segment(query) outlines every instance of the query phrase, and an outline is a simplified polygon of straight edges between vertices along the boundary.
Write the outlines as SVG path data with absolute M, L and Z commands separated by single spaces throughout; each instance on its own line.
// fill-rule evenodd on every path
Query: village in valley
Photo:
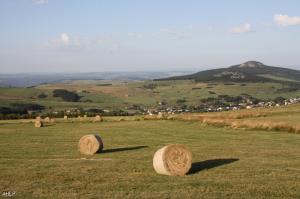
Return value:
M 100 113 L 102 115 L 137 115 L 147 115 L 151 116 L 154 115 L 169 114 L 192 113 L 215 112 L 220 112 L 224 111 L 248 109 L 263 108 L 275 108 L 300 103 L 300 97 L 296 97 L 288 99 L 284 99 L 283 97 L 279 97 L 274 100 L 267 101 L 261 101 L 250 96 L 246 95 L 247 96 L 240 97 L 240 103 L 233 103 L 223 104 L 215 98 L 208 98 L 202 101 L 206 102 L 199 106 L 188 106 L 183 104 L 175 106 L 169 106 L 164 102 L 157 102 L 157 107 L 147 108 L 137 105 L 133 105 L 129 107 L 124 111 L 116 110 L 100 109 L 94 109 L 84 110 L 75 108 L 71 109 L 65 110 L 65 115 L 76 116 L 84 114 L 88 114 L 93 116 Z M 227 96 L 219 96 L 220 100 Z M 60 112 L 53 112 L 53 114 L 57 114 Z

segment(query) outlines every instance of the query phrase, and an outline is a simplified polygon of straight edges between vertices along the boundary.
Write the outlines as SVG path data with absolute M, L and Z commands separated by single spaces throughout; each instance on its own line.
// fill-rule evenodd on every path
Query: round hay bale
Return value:
M 41 121 L 42 120 L 40 116 L 37 116 L 36 119 L 36 121 Z
M 101 137 L 97 135 L 86 135 L 82 137 L 81 137 L 78 144 L 78 148 L 80 153 L 86 155 L 92 155 L 98 152 L 101 152 L 103 148 L 103 143 Z
M 87 115 L 84 115 L 84 118 L 87 118 Z
M 171 144 L 173 145 L 168 145 L 160 149 L 154 154 L 153 163 L 154 170 L 159 174 L 177 176 L 182 176 L 186 174 L 187 174 L 191 167 L 192 163 L 192 154 L 185 146 L 176 144 Z
M 119 118 L 118 121 L 125 121 L 125 119 L 123 118 Z
M 47 116 L 44 120 L 44 122 L 50 122 L 50 118 L 48 117 Z
M 102 119 L 100 115 L 96 115 L 98 116 L 95 116 L 95 121 L 99 121 L 97 122 L 102 121 Z
M 63 119 L 66 120 L 69 118 L 66 116 L 65 115 Z
M 157 116 L 157 119 L 165 119 L 166 118 L 166 114 L 162 112 L 159 112 Z
M 43 122 L 39 120 L 36 120 L 34 126 L 38 128 L 43 127 Z

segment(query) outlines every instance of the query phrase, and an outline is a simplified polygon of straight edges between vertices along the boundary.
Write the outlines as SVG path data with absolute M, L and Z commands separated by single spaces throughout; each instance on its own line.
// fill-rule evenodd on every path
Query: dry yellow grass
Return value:
M 172 119 L 187 121 L 199 121 L 204 124 L 218 126 L 225 126 L 233 128 L 242 128 L 262 130 L 266 130 L 271 131 L 271 130 L 280 131 L 286 131 L 294 133 L 300 133 L 300 125 L 297 121 L 298 116 L 300 120 L 300 105 L 292 105 L 290 106 L 283 107 L 277 108 L 260 108 L 249 110 L 232 111 L 216 113 L 206 113 L 198 114 L 200 113 L 192 114 L 179 114 L 172 116 L 171 120 Z M 294 121 L 290 121 L 291 117 Z

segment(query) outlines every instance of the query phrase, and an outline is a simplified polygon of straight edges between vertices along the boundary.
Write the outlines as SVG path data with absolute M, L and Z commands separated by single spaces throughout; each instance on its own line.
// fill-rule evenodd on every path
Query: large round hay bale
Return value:
M 97 122 L 102 121 L 102 119 L 100 115 L 96 115 L 98 116 L 95 116 L 95 121 L 99 121 Z
M 86 155 L 92 155 L 98 152 L 101 152 L 103 148 L 103 143 L 101 137 L 97 135 L 86 135 L 82 137 L 81 137 L 78 144 L 78 148 L 80 153 Z
M 185 146 L 176 144 L 171 144 L 173 145 L 168 145 L 160 149 L 154 154 L 153 163 L 154 170 L 159 174 L 167 175 L 180 176 L 187 174 L 191 167 L 192 163 L 192 154 Z
M 43 126 L 43 122 L 39 120 L 36 120 L 34 125 L 36 125 L 34 126 L 38 128 Z

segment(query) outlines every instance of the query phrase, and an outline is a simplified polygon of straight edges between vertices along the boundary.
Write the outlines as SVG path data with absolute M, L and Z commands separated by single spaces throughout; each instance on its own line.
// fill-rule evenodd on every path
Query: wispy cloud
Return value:
M 283 27 L 289 26 L 300 25 L 300 17 L 298 16 L 291 17 L 287 15 L 277 14 L 275 15 L 274 16 L 274 21 L 279 25 Z
M 39 5 L 47 4 L 48 2 L 48 0 L 32 0 L 33 3 Z
M 132 32 L 130 32 L 126 34 L 128 35 L 126 36 L 137 39 L 140 39 L 144 36 L 140 33 Z
M 54 39 L 49 40 L 51 41 L 46 42 L 46 45 L 49 47 L 59 48 L 64 47 L 73 46 L 75 44 L 72 39 L 72 42 L 69 35 L 70 34 L 65 33 L 61 33 L 60 36 Z
M 163 28 L 161 29 L 160 29 L 159 33 L 164 36 L 167 36 L 168 40 L 169 39 L 179 40 L 189 38 L 191 35 L 186 32 L 183 32 L 168 28 Z
M 68 33 L 61 33 L 59 36 L 46 42 L 46 47 L 51 48 L 57 50 L 71 51 L 76 50 L 92 49 L 97 48 L 102 49 L 102 50 L 107 52 L 112 53 L 116 52 L 119 48 L 119 42 L 118 42 L 109 36 L 95 37 L 94 38 L 88 37 L 81 37 L 73 36 Z
M 246 23 L 242 25 L 237 27 L 233 27 L 230 31 L 232 33 L 239 34 L 243 33 L 247 33 L 252 32 L 251 24 L 247 23 Z

